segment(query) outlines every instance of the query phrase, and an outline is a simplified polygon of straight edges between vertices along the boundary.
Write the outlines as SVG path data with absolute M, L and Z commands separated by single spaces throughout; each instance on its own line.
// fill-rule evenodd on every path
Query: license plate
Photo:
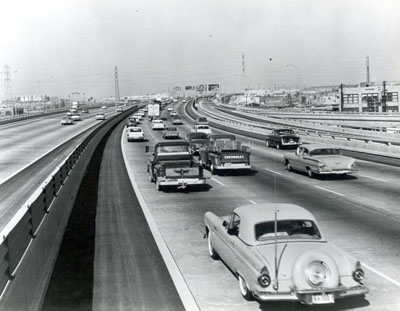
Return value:
M 334 303 L 334 299 L 333 294 L 329 294 L 321 293 L 323 294 L 318 294 L 312 295 L 312 303 L 315 304 L 325 304 Z

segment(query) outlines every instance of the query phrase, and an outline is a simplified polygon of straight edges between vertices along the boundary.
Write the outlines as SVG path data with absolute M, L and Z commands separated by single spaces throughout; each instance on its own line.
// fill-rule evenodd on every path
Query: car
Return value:
M 359 261 L 325 239 L 313 215 L 302 207 L 294 204 L 272 203 L 260 203 L 262 204 L 240 206 L 228 215 L 220 217 L 209 211 L 204 216 L 206 236 L 208 243 L 208 253 L 213 260 L 220 258 L 238 279 L 240 293 L 247 300 L 256 299 L 260 301 L 299 301 L 305 305 L 334 303 L 336 299 L 350 296 L 363 295 L 368 292 L 368 287 L 364 285 L 365 274 Z
M 174 125 L 178 125 L 183 124 L 183 123 L 182 119 L 178 116 L 175 116 L 172 120 L 172 124 Z
M 168 107 L 167 110 L 168 112 L 172 112 L 173 111 L 173 107 Z
M 199 153 L 199 149 L 204 145 L 207 143 L 207 134 L 206 134 L 202 132 L 191 132 L 186 134 L 185 139 L 190 145 L 190 150 L 191 154 L 196 155 Z
M 97 113 L 96 116 L 96 120 L 105 120 L 106 118 L 104 113 Z
M 163 132 L 163 138 L 167 139 L 171 138 L 175 138 L 176 139 L 180 138 L 180 135 L 176 127 L 166 127 Z
M 176 111 L 171 111 L 170 114 L 171 117 L 174 117 L 178 115 Z
M 145 137 L 144 138 L 144 133 L 142 128 L 140 127 L 128 127 L 127 130 L 127 140 L 128 142 L 140 140 L 143 141 Z
M 163 121 L 164 120 L 157 119 L 153 119 L 151 125 L 152 130 L 163 130 L 165 129 L 165 125 Z
M 201 132 L 207 134 L 207 135 L 212 134 L 212 132 L 211 128 L 207 125 L 200 125 L 196 124 L 196 126 L 195 124 L 192 130 L 194 132 Z
M 302 142 L 301 143 L 301 138 L 291 129 L 282 128 L 280 129 L 274 129 L 271 133 L 267 135 L 265 139 L 267 147 L 275 147 L 278 149 L 285 147 L 298 147 Z
M 341 155 L 340 149 L 334 146 L 321 144 L 302 144 L 297 149 L 295 153 L 284 153 L 284 163 L 288 171 L 298 171 L 307 173 L 310 178 L 312 178 L 317 175 L 344 175 L 357 173 L 358 169 L 356 160 L 351 157 Z
M 82 120 L 80 115 L 77 113 L 75 113 L 71 115 L 70 118 L 74 121 L 80 121 Z
M 90 112 L 86 109 L 84 109 L 80 111 L 82 112 L 80 113 L 88 113 Z
M 124 111 L 123 107 L 117 107 L 116 110 L 117 113 L 122 112 Z
M 107 109 L 107 106 L 104 105 L 100 108 L 103 109 Z
M 61 125 L 72 125 L 74 124 L 73 120 L 69 117 L 64 117 L 61 121 Z
M 200 125 L 207 125 L 209 124 L 207 118 L 205 117 L 198 117 L 195 122 L 195 124 Z

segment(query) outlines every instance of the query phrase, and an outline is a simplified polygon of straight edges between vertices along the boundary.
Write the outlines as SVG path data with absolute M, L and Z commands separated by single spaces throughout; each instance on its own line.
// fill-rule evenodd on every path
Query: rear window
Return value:
M 340 155 L 340 153 L 339 149 L 329 148 L 325 148 L 323 149 L 316 149 L 311 151 L 310 154 L 311 155 Z
M 321 239 L 321 235 L 317 227 L 313 221 L 309 220 L 281 220 L 277 222 L 277 238 L 280 239 Z M 268 240 L 275 239 L 275 231 L 274 229 L 275 225 L 274 221 L 260 223 L 255 225 L 255 235 L 257 241 L 264 241 Z
M 142 129 L 140 128 L 134 128 L 129 130 L 131 131 L 129 132 L 142 132 Z

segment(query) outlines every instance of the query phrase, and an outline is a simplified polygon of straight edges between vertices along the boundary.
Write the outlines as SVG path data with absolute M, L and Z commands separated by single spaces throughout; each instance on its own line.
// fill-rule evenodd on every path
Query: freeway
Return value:
M 290 310 L 295 309 L 306 310 L 343 310 L 352 309 L 373 310 L 394 310 L 400 305 L 400 299 L 397 295 L 400 285 L 400 270 L 398 266 L 398 259 L 400 255 L 400 244 L 398 238 L 400 231 L 400 216 L 398 207 L 400 174 L 400 168 L 360 160 L 358 175 L 344 179 L 333 178 L 321 179 L 310 179 L 304 175 L 287 172 L 282 163 L 282 150 L 267 148 L 259 141 L 241 137 L 239 139 L 250 141 L 252 145 L 252 161 L 254 169 L 251 174 L 239 175 L 212 175 L 207 171 L 208 186 L 189 192 L 170 190 L 159 192 L 155 190 L 155 185 L 149 182 L 146 170 L 147 156 L 144 152 L 144 146 L 153 144 L 162 139 L 160 132 L 151 131 L 148 123 L 144 122 L 143 127 L 149 143 L 128 143 L 123 139 L 128 164 L 132 170 L 141 192 L 154 217 L 163 236 L 201 310 L 242 310 L 269 309 Z M 236 206 L 263 202 L 295 203 L 305 207 L 315 215 L 328 240 L 342 248 L 365 264 L 370 292 L 365 299 L 357 298 L 338 300 L 335 305 L 306 307 L 297 303 L 261 303 L 244 301 L 240 295 L 236 278 L 232 274 L 221 262 L 211 260 L 208 256 L 206 242 L 203 238 L 204 231 L 203 216 L 208 209 L 219 215 L 229 214 Z M 193 122 L 185 116 L 182 105 L 176 108 L 185 121 L 185 125 L 177 126 L 182 135 L 188 131 Z
M 91 110 L 91 113 L 87 115 L 83 114 L 82 119 L 71 126 L 60 126 L 62 115 L 54 115 L 21 121 L 0 126 L 0 232 L 17 211 L 43 182 L 61 163 L 81 141 L 83 141 L 93 128 L 102 122 L 95 120 L 95 114 L 100 110 Z M 115 109 L 107 109 L 106 115 L 110 116 L 115 113 Z

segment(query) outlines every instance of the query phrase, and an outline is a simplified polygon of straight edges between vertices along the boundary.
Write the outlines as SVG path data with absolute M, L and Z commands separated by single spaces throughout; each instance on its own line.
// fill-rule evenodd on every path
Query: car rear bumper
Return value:
M 205 179 L 195 178 L 180 178 L 176 179 L 168 178 L 170 179 L 159 180 L 159 184 L 162 186 L 171 186 L 190 185 L 196 185 L 205 184 L 206 180 Z
M 250 164 L 240 163 L 223 163 L 223 164 L 216 166 L 214 166 L 215 169 L 222 170 L 228 170 L 245 169 L 251 169 L 252 166 Z
M 313 296 L 318 295 L 332 295 L 333 299 L 333 303 L 337 299 L 352 296 L 363 295 L 369 292 L 368 287 L 361 285 L 353 287 L 341 287 L 330 289 L 323 290 L 319 289 L 311 290 L 294 290 L 290 292 L 284 292 L 280 293 L 272 292 L 264 292 L 254 291 L 253 294 L 256 298 L 262 301 L 299 301 L 307 305 L 316 304 L 313 300 Z

